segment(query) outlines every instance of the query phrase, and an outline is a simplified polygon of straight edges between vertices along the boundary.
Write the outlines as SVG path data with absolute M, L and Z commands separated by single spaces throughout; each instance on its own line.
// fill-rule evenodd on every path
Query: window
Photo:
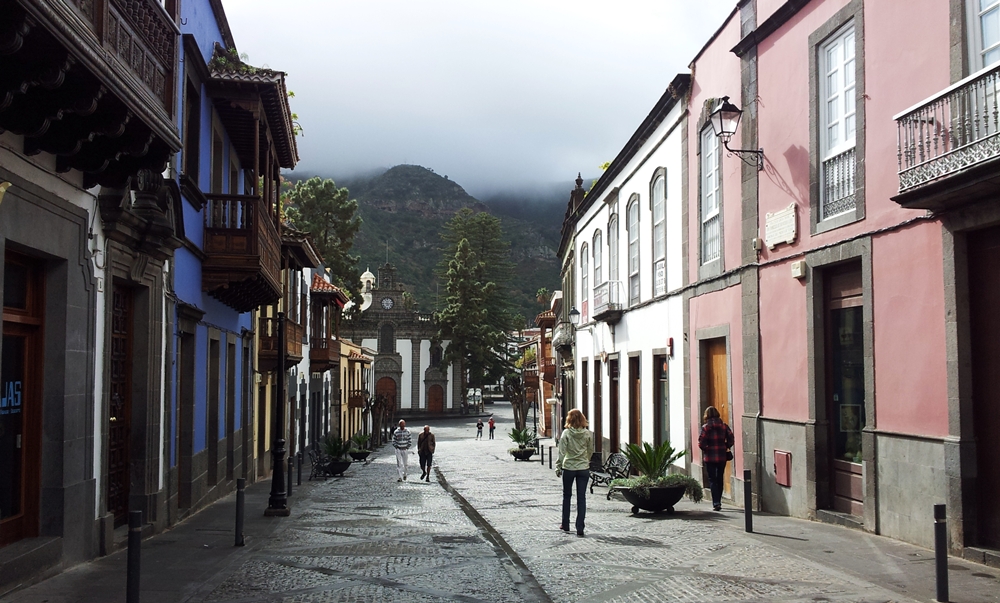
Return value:
M 855 168 L 856 164 L 855 145 L 856 136 L 855 31 L 853 24 L 848 24 L 822 45 L 819 51 L 820 95 L 819 105 L 821 157 L 820 194 L 820 220 L 855 210 Z
M 394 328 L 392 324 L 386 323 L 380 328 L 379 347 L 379 354 L 391 354 L 395 351 L 394 346 L 395 341 Z
M 973 73 L 994 64 L 1000 59 L 1000 0 L 967 0 L 969 32 L 970 67 Z
M 640 285 L 639 268 L 640 264 L 639 251 L 639 196 L 634 194 L 627 208 L 627 221 L 629 264 L 629 301 L 630 305 L 638 303 L 640 298 L 640 293 L 639 289 Z
M 604 283 L 602 279 L 602 235 L 601 231 L 597 231 L 594 236 L 593 243 L 593 258 L 594 264 L 593 268 L 594 276 L 594 284 L 595 288 L 598 287 Z
M 588 264 L 589 260 L 587 244 L 582 244 L 580 256 L 581 282 L 581 322 L 588 322 L 588 317 L 589 279 L 588 281 L 589 265 Z
M 618 218 L 617 214 L 612 214 L 608 227 L 609 239 L 609 273 L 608 280 L 615 283 L 619 280 L 618 259 L 619 254 L 618 245 Z
M 198 90 L 193 83 L 189 81 L 186 87 L 184 111 L 184 137 L 183 160 L 183 170 L 185 174 L 196 181 L 198 177 L 199 151 L 200 122 L 201 102 Z
M 224 149 L 222 136 L 217 130 L 213 130 L 212 157 L 211 192 L 217 194 L 223 193 L 223 184 L 225 180 L 224 157 Z
M 719 145 L 718 140 L 710 126 L 702 131 L 701 158 L 701 264 L 706 264 L 721 258 L 720 194 Z
M 651 188 L 652 234 L 653 291 L 653 297 L 663 295 L 666 291 L 665 251 L 666 247 L 666 220 L 665 211 L 666 193 L 665 184 L 666 180 L 665 173 L 662 167 L 654 178 Z

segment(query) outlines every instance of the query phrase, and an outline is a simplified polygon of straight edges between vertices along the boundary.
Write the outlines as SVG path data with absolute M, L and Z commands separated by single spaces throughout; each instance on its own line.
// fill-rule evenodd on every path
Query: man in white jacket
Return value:
M 411 434 L 406 428 L 404 420 L 400 420 L 397 428 L 392 434 L 393 445 L 395 450 L 397 463 L 397 469 L 399 477 L 397 481 L 400 482 L 407 480 L 407 467 L 409 451 L 411 444 Z

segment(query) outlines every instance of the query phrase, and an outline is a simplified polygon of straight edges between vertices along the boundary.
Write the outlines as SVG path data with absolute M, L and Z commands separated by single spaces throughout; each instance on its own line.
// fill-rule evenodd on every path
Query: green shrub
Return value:
M 514 428 L 508 434 L 511 440 L 520 447 L 528 446 L 530 444 L 534 442 L 536 436 L 534 431 L 527 428 L 522 429 Z
M 323 441 L 322 446 L 325 454 L 333 460 L 339 460 L 346 456 L 351 449 L 350 442 L 341 441 L 340 439 L 332 434 L 328 434 Z

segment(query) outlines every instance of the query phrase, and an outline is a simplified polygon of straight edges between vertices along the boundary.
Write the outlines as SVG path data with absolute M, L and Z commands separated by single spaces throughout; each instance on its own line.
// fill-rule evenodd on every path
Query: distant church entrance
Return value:
M 443 388 L 439 385 L 435 384 L 430 387 L 428 391 L 428 413 L 442 413 L 444 409 L 444 393 Z
M 399 401 L 396 394 L 396 382 L 390 377 L 383 377 L 376 382 L 376 387 L 375 389 L 376 395 L 381 395 L 392 401 L 398 405 Z

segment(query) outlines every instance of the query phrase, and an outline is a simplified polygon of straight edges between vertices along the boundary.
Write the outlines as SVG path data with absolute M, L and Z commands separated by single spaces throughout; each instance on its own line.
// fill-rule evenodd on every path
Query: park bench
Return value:
M 330 461 L 329 457 L 313 449 L 309 449 L 308 454 L 311 464 L 311 469 L 309 477 L 310 481 L 314 479 L 328 478 L 334 475 L 328 471 Z
M 618 478 L 627 478 L 630 473 L 630 465 L 626 457 L 622 454 L 617 452 L 611 454 L 605 462 L 601 465 L 601 452 L 595 452 L 591 459 L 590 475 L 591 475 L 590 493 L 593 494 L 593 489 L 595 485 L 605 485 L 610 486 L 611 481 Z M 609 488 L 608 499 L 611 493 Z

